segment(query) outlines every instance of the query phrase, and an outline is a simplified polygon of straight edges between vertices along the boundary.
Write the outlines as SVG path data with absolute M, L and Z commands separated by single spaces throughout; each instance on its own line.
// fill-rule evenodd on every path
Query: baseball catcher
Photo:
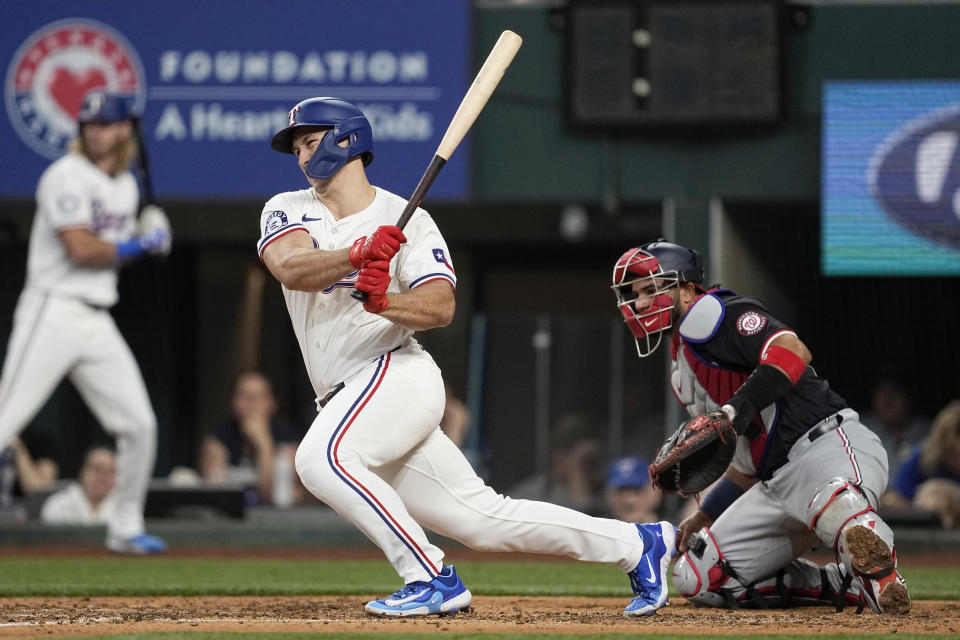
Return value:
M 762 302 L 718 287 L 705 288 L 701 255 L 688 248 L 660 240 L 627 250 L 613 266 L 613 287 L 619 311 L 634 338 L 639 357 L 649 356 L 670 335 L 672 391 L 691 417 L 663 444 L 650 468 L 651 480 L 665 490 L 691 495 L 711 486 L 695 513 L 678 524 L 678 559 L 672 573 L 676 590 L 698 606 L 786 606 L 803 603 L 868 606 L 877 613 L 904 614 L 911 608 L 906 583 L 899 573 L 892 529 L 874 512 L 887 483 L 886 454 L 877 437 L 860 423 L 858 414 L 811 367 L 812 354 L 794 331 L 774 317 Z M 799 557 L 819 544 L 834 551 L 838 561 L 822 567 Z

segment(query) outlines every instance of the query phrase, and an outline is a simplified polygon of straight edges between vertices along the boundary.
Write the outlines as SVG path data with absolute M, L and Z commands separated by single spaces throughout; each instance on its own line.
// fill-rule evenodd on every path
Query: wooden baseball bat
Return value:
M 466 93 L 452 119 L 439 145 L 435 154 L 406 205 L 396 224 L 399 228 L 403 229 L 422 201 L 426 193 L 439 173 L 465 136 L 488 101 L 514 57 L 522 43 L 522 38 L 511 30 L 505 30 L 498 39 Z M 368 295 L 364 292 L 355 289 L 350 295 L 362 302 L 366 302 Z
M 142 117 L 133 118 L 133 131 L 138 153 L 137 174 L 141 182 L 142 194 L 142 204 L 147 205 L 156 204 L 153 191 L 151 175 L 147 153 L 146 144 L 146 138 L 143 128 Z

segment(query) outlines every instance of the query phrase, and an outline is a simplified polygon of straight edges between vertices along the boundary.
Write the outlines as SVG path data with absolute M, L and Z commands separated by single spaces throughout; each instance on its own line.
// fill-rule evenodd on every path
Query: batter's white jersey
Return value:
M 412 340 L 413 331 L 367 311 L 351 295 L 357 275 L 355 271 L 342 280 L 319 292 L 292 291 L 284 287 L 283 293 L 311 382 L 318 397 L 322 397 L 333 387 L 383 354 Z M 348 249 L 357 238 L 371 234 L 378 226 L 395 224 L 407 202 L 403 199 L 378 187 L 372 203 L 364 210 L 337 221 L 311 188 L 277 195 L 267 202 L 261 215 L 261 238 L 257 246 L 260 255 L 269 244 L 288 233 L 308 231 L 319 250 Z M 433 280 L 444 279 L 456 287 L 456 278 L 445 242 L 432 218 L 424 209 L 418 209 L 404 229 L 407 240 L 390 264 L 391 281 L 388 292 L 404 292 Z
M 37 207 L 29 243 L 26 288 L 48 291 L 104 307 L 112 306 L 117 300 L 117 270 L 116 266 L 82 267 L 71 261 L 59 236 L 60 231 L 71 228 L 86 228 L 103 240 L 115 244 L 129 239 L 134 235 L 139 196 L 136 181 L 128 170 L 114 177 L 102 171 L 81 154 L 70 153 L 56 161 L 42 174 L 36 191 Z

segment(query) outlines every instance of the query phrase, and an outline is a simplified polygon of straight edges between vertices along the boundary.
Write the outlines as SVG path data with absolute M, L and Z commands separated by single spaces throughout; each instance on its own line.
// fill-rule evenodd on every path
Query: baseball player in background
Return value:
M 447 325 L 454 315 L 456 277 L 445 241 L 428 212 L 418 208 L 403 232 L 394 225 L 406 203 L 402 198 L 369 184 L 364 167 L 373 160 L 372 130 L 366 117 L 355 105 L 333 98 L 310 98 L 290 110 L 289 125 L 271 139 L 274 150 L 293 154 L 311 187 L 278 195 L 267 201 L 260 218 L 259 256 L 280 283 L 320 411 L 297 451 L 296 468 L 306 489 L 354 524 L 382 550 L 406 585 L 390 596 L 366 603 L 367 613 L 384 616 L 411 616 L 450 613 L 469 607 L 472 597 L 452 565 L 444 565 L 444 552 L 429 541 L 421 526 L 480 550 L 538 552 L 614 564 L 629 575 L 635 595 L 625 614 L 648 616 L 667 602 L 666 574 L 675 546 L 675 528 L 668 523 L 639 524 L 595 518 L 552 504 L 506 498 L 483 483 L 458 448 L 439 428 L 446 393 L 438 366 L 413 336 L 414 332 Z M 362 305 L 350 295 L 355 288 L 369 295 Z
M 736 452 L 726 472 L 703 499 L 698 510 L 678 524 L 678 559 L 672 573 L 676 590 L 696 604 L 707 606 L 787 606 L 800 603 L 867 604 L 877 613 L 904 614 L 911 608 L 906 584 L 898 571 L 893 532 L 874 511 L 888 480 L 887 456 L 877 436 L 859 422 L 859 417 L 810 366 L 811 354 L 795 332 L 773 317 L 761 302 L 718 288 L 705 289 L 701 256 L 696 251 L 660 240 L 627 250 L 614 266 L 613 287 L 619 308 L 643 358 L 655 351 L 667 331 L 672 331 L 670 382 L 675 395 L 691 416 L 708 415 L 731 423 L 738 433 Z M 836 552 L 839 562 L 822 567 L 800 557 L 819 543 Z
M 149 254 L 165 255 L 170 251 L 171 233 L 165 214 L 156 206 L 145 207 L 138 220 L 138 186 L 128 167 L 137 150 L 132 137 L 131 106 L 125 97 L 98 90 L 85 94 L 78 118 L 79 132 L 70 152 L 56 161 L 42 174 L 36 191 L 37 206 L 29 242 L 26 282 L 17 305 L 0 382 L 0 449 L 9 444 L 34 416 L 65 375 L 69 378 L 103 428 L 117 440 L 116 509 L 108 522 L 106 544 L 114 553 L 147 554 L 162 552 L 166 543 L 144 531 L 143 509 L 156 452 L 156 421 L 138 365 L 109 312 L 117 300 L 118 269 L 133 259 Z

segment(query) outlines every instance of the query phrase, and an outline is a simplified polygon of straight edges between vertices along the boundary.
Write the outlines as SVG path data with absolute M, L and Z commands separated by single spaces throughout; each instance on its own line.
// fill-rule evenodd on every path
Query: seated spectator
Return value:
M 913 504 L 917 508 L 936 513 L 939 517 L 944 528 L 951 529 L 960 526 L 960 484 L 944 479 L 932 479 L 925 482 L 918 488 Z
M 469 428 L 469 413 L 465 404 L 458 398 L 449 384 L 445 382 L 445 388 L 446 400 L 444 410 L 440 420 L 440 428 L 458 448 L 462 448 L 465 436 Z
M 889 507 L 903 507 L 912 505 L 916 507 L 930 509 L 937 512 L 945 526 L 954 526 L 956 522 L 956 504 L 953 497 L 960 488 L 960 399 L 951 402 L 939 412 L 935 418 L 929 435 L 920 445 L 916 446 L 891 483 L 883 498 L 883 505 Z
M 251 503 L 286 505 L 303 500 L 307 494 L 300 483 L 294 468 L 294 460 L 299 436 L 292 426 L 277 415 L 277 404 L 271 384 L 262 373 L 255 371 L 244 371 L 235 379 L 231 396 L 231 417 L 216 425 L 204 438 L 201 449 L 200 470 L 204 479 L 211 482 L 227 482 L 247 484 L 251 487 Z
M 928 434 L 930 429 L 930 421 L 926 418 L 916 414 L 906 386 L 900 378 L 888 373 L 878 378 L 872 390 L 870 411 L 862 417 L 862 423 L 877 434 L 887 452 L 890 478 L 896 477 L 901 465 L 909 458 L 912 451 Z
M 17 437 L 8 448 L 0 452 L 0 507 L 8 507 L 17 496 L 28 496 L 51 487 L 57 478 L 59 473 L 58 465 L 51 459 L 44 457 L 33 457 L 21 439 Z
M 601 493 L 603 478 L 600 462 L 601 444 L 591 433 L 587 419 L 577 414 L 567 414 L 558 421 L 551 434 L 549 467 L 546 472 L 527 477 L 506 493 L 511 497 L 543 501 L 571 508 L 586 513 L 603 512 Z
M 83 525 L 106 524 L 116 506 L 113 494 L 116 473 L 115 456 L 113 450 L 104 446 L 98 446 L 89 450 L 76 481 L 49 496 L 43 504 L 40 515 L 41 521 L 49 524 L 72 525 Z
M 606 503 L 611 516 L 622 521 L 635 522 L 655 522 L 660 520 L 657 512 L 662 500 L 662 493 L 653 487 L 650 482 L 647 461 L 639 457 L 625 457 L 614 461 L 609 470 L 605 490 Z

